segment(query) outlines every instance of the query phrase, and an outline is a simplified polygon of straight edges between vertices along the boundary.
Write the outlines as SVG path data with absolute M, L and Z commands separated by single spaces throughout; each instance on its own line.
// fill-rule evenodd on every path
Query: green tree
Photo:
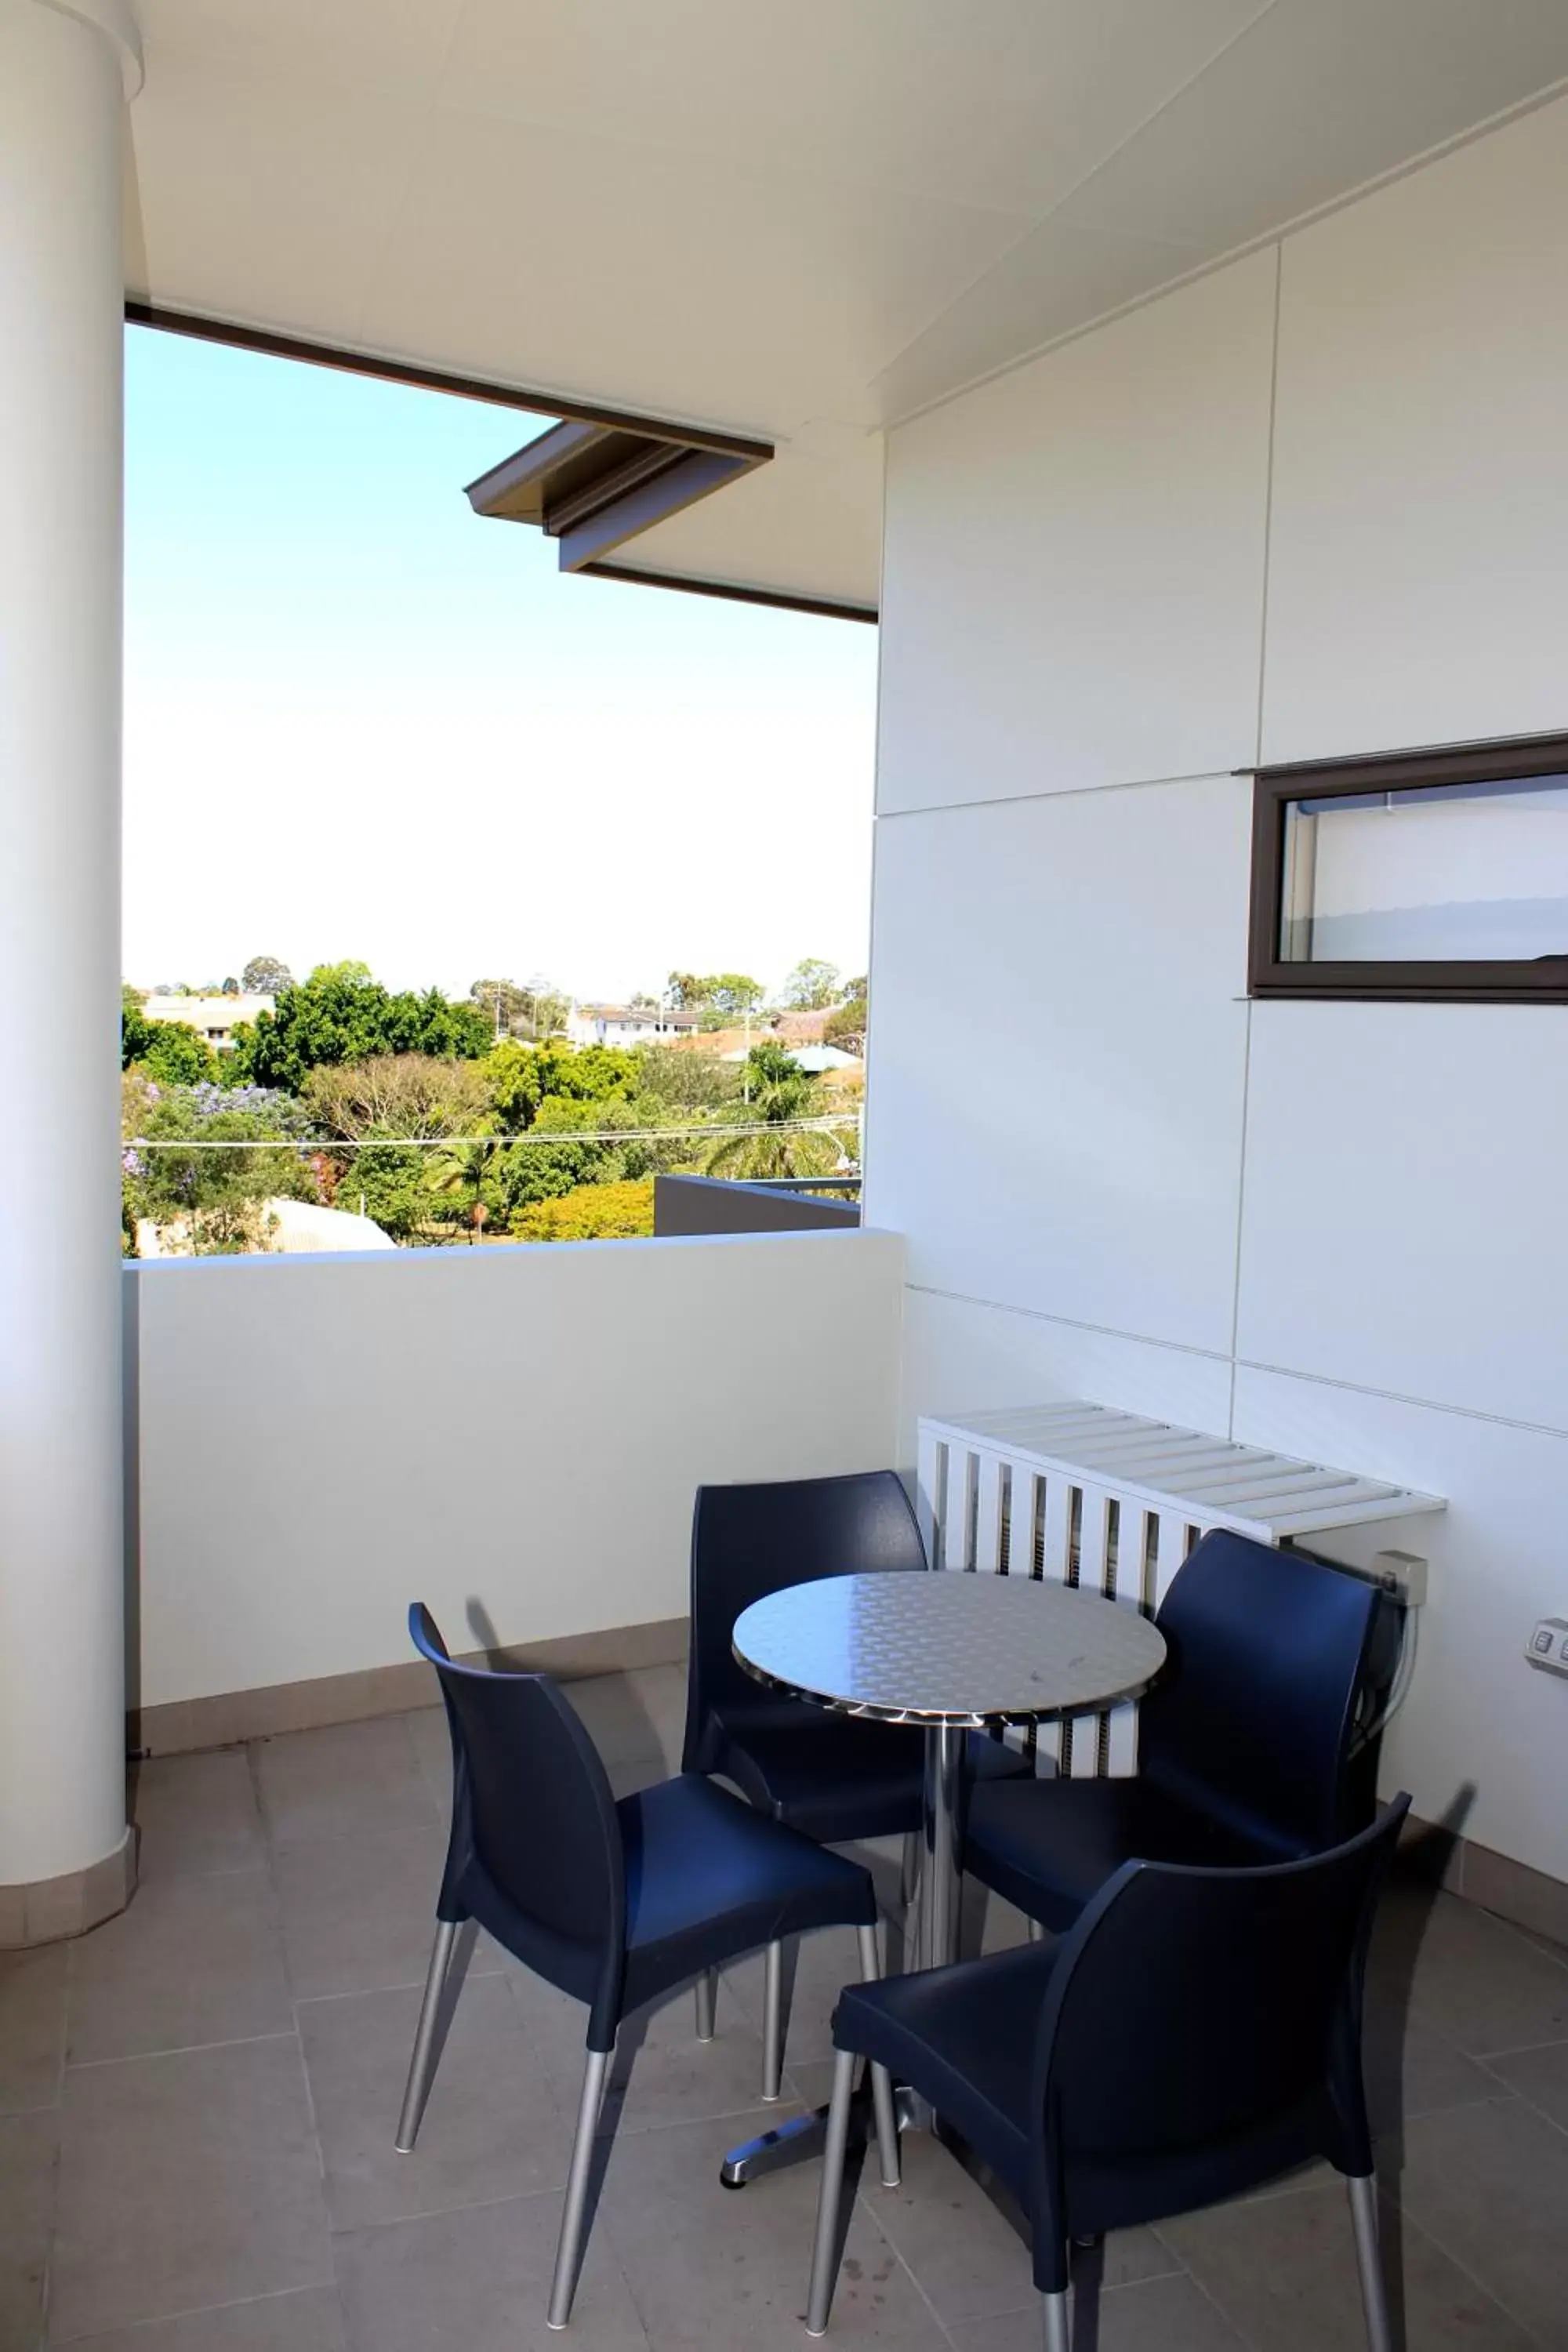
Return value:
M 798 1011 L 822 1010 L 836 1003 L 841 994 L 837 967 L 819 959 L 805 959 L 797 964 L 787 977 L 781 991 L 781 1002 L 788 1008 Z
M 309 1126 L 291 1099 L 251 1090 L 236 1095 L 211 1085 L 168 1086 L 135 1069 L 122 1082 L 122 1225 L 133 1236 L 139 1219 L 183 1232 L 186 1245 L 197 1254 L 232 1254 L 266 1246 L 263 1204 L 269 1197 L 320 1198 L 316 1174 L 300 1148 Z
M 637 1102 L 649 1110 L 647 1125 L 661 1124 L 669 1113 L 696 1113 L 700 1118 L 725 1111 L 740 1101 L 742 1088 L 742 1065 L 722 1060 L 713 1054 L 656 1044 L 636 1048 L 639 1068 Z
M 432 1200 L 424 1162 L 429 1155 L 419 1150 L 373 1142 L 355 1151 L 338 1175 L 333 1204 L 340 1208 L 369 1216 L 395 1241 L 409 1242 L 431 1216 Z
M 303 1100 L 325 1133 L 352 1142 L 368 1139 L 434 1138 L 471 1134 L 484 1125 L 489 1111 L 489 1096 L 484 1075 L 485 1064 L 443 1059 L 422 1054 L 374 1056 L 363 1063 L 319 1066 L 308 1072 L 302 1091 Z
M 121 1011 L 121 1066 L 123 1070 L 141 1060 L 154 1033 L 154 1025 L 146 1019 L 142 993 L 128 982 L 122 982 Z
M 753 1047 L 743 1070 L 748 1096 L 742 1120 L 761 1131 L 725 1137 L 716 1141 L 704 1162 L 706 1173 L 739 1180 L 820 1176 L 834 1172 L 847 1154 L 847 1136 L 842 1133 L 816 1128 L 803 1129 L 794 1123 L 823 1115 L 823 1099 L 818 1083 L 785 1051 L 771 1040 Z
M 456 1139 L 426 1155 L 426 1185 L 447 1213 L 462 1215 L 478 1231 L 491 1213 L 486 1198 L 486 1181 L 491 1174 L 503 1139 L 495 1137 L 465 1140 Z
M 138 1066 L 161 1085 L 190 1087 L 205 1080 L 216 1083 L 218 1076 L 218 1059 L 210 1044 L 191 1025 L 182 1022 L 147 1023 L 148 1038 L 137 1058 Z
M 535 992 L 507 979 L 478 979 L 470 985 L 469 999 L 488 1016 L 494 1036 L 532 1034 L 535 1011 Z
M 762 1007 L 766 992 L 763 984 L 751 976 L 738 971 L 705 975 L 671 971 L 667 985 L 667 997 L 678 1009 L 700 1013 L 705 1027 L 715 1028 L 733 1024 Z
M 293 978 L 289 966 L 277 957 L 258 956 L 251 958 L 245 965 L 240 978 L 245 992 L 276 995 L 293 985 Z
M 247 1081 L 299 1093 L 310 1070 L 321 1065 L 361 1063 L 375 1056 L 416 1053 L 442 1058 L 479 1059 L 493 1045 L 493 1031 L 479 1005 L 450 1001 L 439 991 L 389 992 L 361 963 L 317 966 L 306 981 L 280 992 L 273 1013 L 263 1012 L 253 1024 L 241 1024 L 235 1033 L 236 1067 Z
M 868 1013 L 868 983 L 864 976 L 846 982 L 843 1001 L 829 1015 L 823 1031 L 823 1042 L 858 1055 L 864 1052 Z
M 560 1196 L 519 1209 L 510 1220 L 510 1231 L 519 1239 L 533 1242 L 645 1237 L 653 1233 L 653 1183 L 651 1180 L 620 1181 L 578 1188 Z
M 497 1124 L 506 1133 L 519 1133 L 534 1124 L 542 1105 L 552 1097 L 584 1103 L 626 1102 L 640 1087 L 643 1073 L 639 1051 L 595 1045 L 579 1048 L 556 1039 L 539 1045 L 526 1045 L 516 1040 L 504 1040 L 487 1055 L 479 1067 Z

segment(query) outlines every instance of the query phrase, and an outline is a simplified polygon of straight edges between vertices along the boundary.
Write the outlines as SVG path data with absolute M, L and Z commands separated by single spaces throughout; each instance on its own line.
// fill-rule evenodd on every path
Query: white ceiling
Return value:
M 776 461 L 624 550 L 645 567 L 868 605 L 878 592 L 882 425 L 1341 196 L 1568 77 L 1567 0 L 139 0 L 148 78 L 132 110 L 127 289 L 153 302 L 639 413 L 774 439 Z

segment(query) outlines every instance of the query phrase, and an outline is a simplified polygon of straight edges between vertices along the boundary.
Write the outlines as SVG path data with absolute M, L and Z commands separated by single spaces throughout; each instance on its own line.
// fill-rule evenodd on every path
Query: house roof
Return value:
M 609 550 L 612 568 L 870 611 L 878 595 L 882 427 L 1343 197 L 1539 95 L 1568 74 L 1568 10 L 1550 0 L 138 0 L 146 79 L 130 111 L 125 272 L 129 295 L 158 313 L 222 322 L 456 379 L 542 415 L 736 437 L 772 452 Z M 527 435 L 498 408 L 498 467 Z
M 574 1009 L 580 1018 L 679 1029 L 696 1029 L 700 1016 L 694 1013 L 650 1006 L 637 1006 L 596 1003 L 581 1003 Z

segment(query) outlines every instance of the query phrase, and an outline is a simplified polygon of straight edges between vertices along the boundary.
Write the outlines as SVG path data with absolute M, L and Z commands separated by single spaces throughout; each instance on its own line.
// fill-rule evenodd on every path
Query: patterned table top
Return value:
M 1166 1653 L 1162 1634 L 1132 1609 L 1056 1583 L 987 1574 L 937 1571 L 858 1573 L 824 1579 L 779 1591 L 751 1605 L 735 1622 L 732 1642 L 735 1658 L 758 1679 L 845 1713 L 876 1719 L 972 1726 L 1019 1723 L 1098 1709 L 1141 1692 L 1158 1672 Z

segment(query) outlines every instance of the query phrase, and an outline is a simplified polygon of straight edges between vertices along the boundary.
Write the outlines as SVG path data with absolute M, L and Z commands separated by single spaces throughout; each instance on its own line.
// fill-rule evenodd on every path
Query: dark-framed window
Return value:
M 1254 997 L 1568 1003 L 1568 734 L 1258 768 L 1255 779 L 1248 992 Z

